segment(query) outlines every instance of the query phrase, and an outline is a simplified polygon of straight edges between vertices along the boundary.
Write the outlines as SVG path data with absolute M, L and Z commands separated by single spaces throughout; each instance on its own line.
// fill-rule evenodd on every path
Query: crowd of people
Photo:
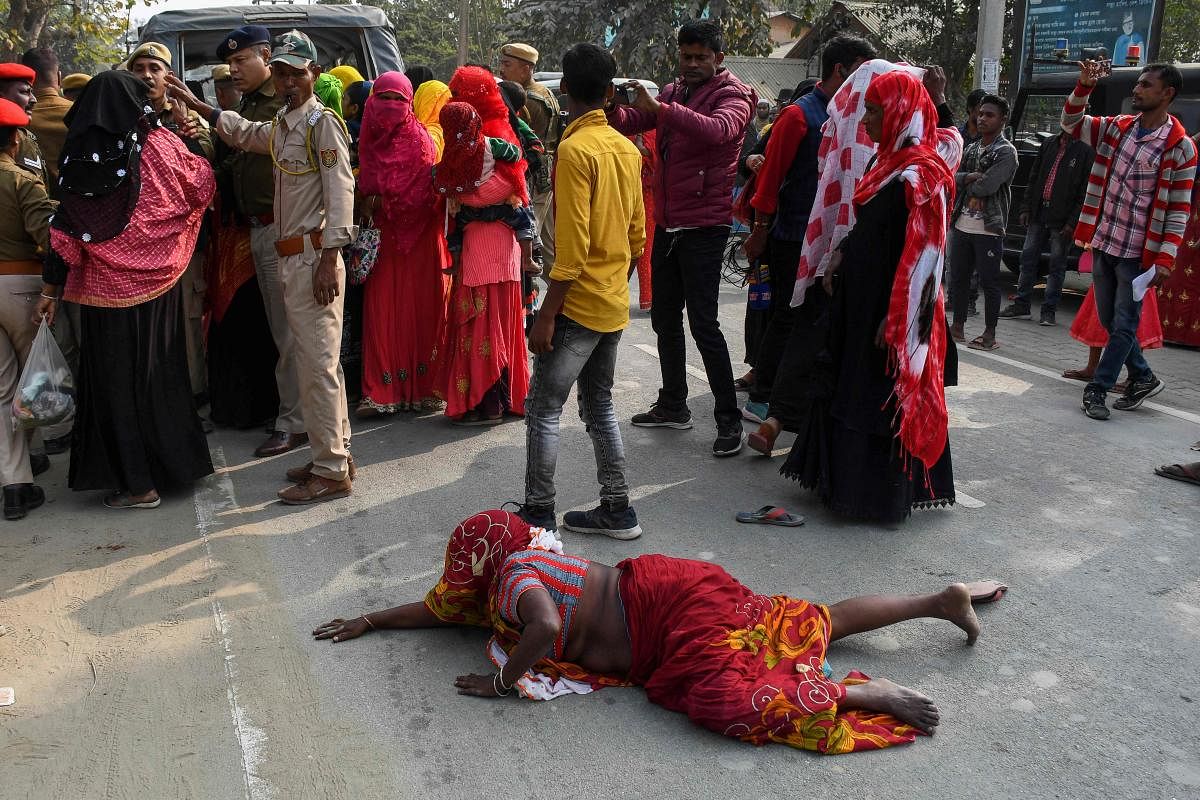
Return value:
M 743 416 L 759 423 L 748 444 L 768 454 L 784 429 L 797 435 L 781 471 L 845 516 L 887 523 L 956 501 L 945 398 L 978 292 L 984 295 L 983 330 L 968 347 L 996 350 L 999 319 L 1030 319 L 1041 252 L 1048 242 L 1052 261 L 1039 321 L 1053 326 L 1070 245 L 1087 244 L 1095 286 L 1071 331 L 1098 338 L 1082 405 L 1089 418 L 1108 418 L 1105 398 L 1125 364 L 1130 374 L 1115 408 L 1130 411 L 1164 388 L 1141 354 L 1143 304 L 1157 286 L 1180 309 L 1195 283 L 1173 283 L 1177 249 L 1196 246 L 1200 216 L 1191 210 L 1197 147 L 1168 109 L 1182 82 L 1172 65 L 1147 65 L 1133 93 L 1134 116 L 1092 117 L 1084 112 L 1100 66 L 1086 61 L 1062 115 L 1062 133 L 1042 145 L 1023 202 L 1011 208 L 1017 150 L 1003 136 L 1009 104 L 991 93 L 973 97 L 965 124 L 955 127 L 942 70 L 887 63 L 866 40 L 839 34 L 823 48 L 820 79 L 799 86 L 779 114 L 725 68 L 723 34 L 713 21 L 689 21 L 678 30 L 679 78 L 656 96 L 637 80 L 615 87 L 616 63 L 605 48 L 579 43 L 563 53 L 559 95 L 532 79 L 539 52 L 519 42 L 501 48 L 498 76 L 482 65 L 463 65 L 444 84 L 423 66 L 366 79 L 350 64 L 325 70 L 308 35 L 245 25 L 221 39 L 212 106 L 175 75 L 168 47 L 145 41 L 119 70 L 61 80 L 54 52 L 36 49 L 0 72 L 0 255 L 1 399 L 11 404 L 37 325 L 50 323 L 74 371 L 78 405 L 69 429 L 0 435 L 6 518 L 18 520 L 45 500 L 33 474 L 47 467 L 45 452 L 70 450 L 69 487 L 104 491 L 108 508 L 156 508 L 160 490 L 211 474 L 206 424 L 269 428 L 257 458 L 310 446 L 312 459 L 288 469 L 280 501 L 298 506 L 350 496 L 356 476 L 349 417 L 392 414 L 441 411 L 454 425 L 485 426 L 526 419 L 525 496 L 516 513 L 488 511 L 465 520 L 449 541 L 443 576 L 423 602 L 324 624 L 313 635 L 339 642 L 379 629 L 465 624 L 491 627 L 495 675 L 459 677 L 464 695 L 548 698 L 627 682 L 645 686 L 649 698 L 727 736 L 836 753 L 889 746 L 935 730 L 939 712 L 923 694 L 859 674 L 831 681 L 824 648 L 838 638 L 921 616 L 944 618 L 977 638 L 974 604 L 1000 598 L 999 583 L 956 584 L 935 595 L 857 598 L 829 606 L 753 593 L 717 566 L 650 555 L 609 567 L 564 554 L 555 529 L 633 539 L 640 535 L 613 392 L 635 270 L 657 341 L 662 380 L 655 403 L 631 418 L 633 426 L 690 429 L 684 311 L 714 396 L 714 457 L 734 456 L 744 447 Z M 561 416 L 572 388 L 595 452 L 600 505 L 558 517 L 555 485 Z M 746 321 L 748 374 L 736 379 L 718 313 L 722 264 L 734 219 L 748 227 L 745 249 L 754 279 Z M 998 277 L 1004 234 L 1015 212 L 1027 233 L 1013 304 L 1002 310 Z M 1200 465 L 1178 465 L 1177 479 L 1200 478 Z M 362 349 L 349 375 L 348 343 Z

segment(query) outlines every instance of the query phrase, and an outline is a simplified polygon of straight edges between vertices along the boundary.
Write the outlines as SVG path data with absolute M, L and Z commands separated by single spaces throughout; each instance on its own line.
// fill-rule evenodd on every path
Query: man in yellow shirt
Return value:
M 554 474 L 557 460 L 560 416 L 572 386 L 578 384 L 580 415 L 593 441 L 601 487 L 599 508 L 584 512 L 571 512 L 564 515 L 563 528 L 582 533 L 598 533 L 626 541 L 642 534 L 634 509 L 629 504 L 623 444 L 611 396 L 619 340 L 629 320 L 629 277 L 645 245 L 645 217 L 641 188 L 641 155 L 631 142 L 608 125 L 603 109 L 614 90 L 615 61 L 608 52 L 592 44 L 577 44 L 564 55 L 561 88 L 567 95 L 571 122 L 561 138 L 555 169 L 556 259 L 549 277 L 549 289 L 530 334 L 530 348 L 536 355 L 530 390 L 526 403 L 527 445 L 526 496 L 521 515 L 528 523 L 552 529 L 556 527 Z

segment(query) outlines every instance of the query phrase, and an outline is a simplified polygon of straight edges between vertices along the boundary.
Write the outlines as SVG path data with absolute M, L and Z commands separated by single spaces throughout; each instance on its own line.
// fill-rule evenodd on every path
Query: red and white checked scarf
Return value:
M 895 64 L 883 59 L 875 59 L 864 63 L 847 79 L 830 100 L 828 107 L 829 118 L 824 125 L 818 158 L 819 174 L 816 198 L 808 224 L 791 305 L 795 307 L 802 304 L 807 290 L 824 273 L 833 249 L 853 227 L 856 216 L 853 201 L 856 186 L 875 153 L 876 147 L 860 125 L 865 112 L 864 97 L 868 87 L 877 77 L 895 71 L 903 71 L 919 79 L 923 78 L 925 70 L 904 64 Z M 955 128 L 937 129 L 937 149 L 953 172 L 957 169 L 963 150 L 962 137 Z

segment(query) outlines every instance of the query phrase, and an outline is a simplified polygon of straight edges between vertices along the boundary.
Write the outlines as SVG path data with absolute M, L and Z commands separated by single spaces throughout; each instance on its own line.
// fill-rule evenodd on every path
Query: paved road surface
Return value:
M 67 492 L 62 457 L 44 482 L 52 502 L 27 520 L 0 529 L 0 685 L 16 687 L 17 704 L 0 710 L 0 786 L 13 798 L 455 798 L 585 796 L 599 798 L 859 797 L 1200 798 L 1200 672 L 1200 489 L 1154 477 L 1151 466 L 1200 456 L 1187 447 L 1200 437 L 1197 353 L 1173 348 L 1150 356 L 1167 381 L 1183 388 L 1160 396 L 1157 407 L 1091 423 L 1077 410 L 1081 387 L 1050 377 L 1082 352 L 1060 328 L 1004 322 L 997 357 L 963 351 L 962 385 L 950 392 L 953 452 L 961 502 L 951 510 L 919 513 L 903 527 L 886 529 L 841 521 L 776 474 L 783 457 L 711 458 L 711 400 L 702 379 L 692 380 L 697 428 L 687 433 L 624 428 L 636 506 L 646 534 L 631 544 L 564 533 L 568 550 L 609 563 L 644 551 L 715 560 L 756 589 L 828 601 L 863 593 L 935 590 L 952 580 L 996 577 L 1013 587 L 1004 602 L 981 610 L 984 633 L 974 648 L 948 623 L 916 622 L 835 644 L 828 658 L 838 675 L 855 668 L 920 688 L 940 702 L 944 723 L 935 737 L 879 753 L 824 758 L 778 746 L 757 748 L 713 735 L 647 702 L 639 689 L 615 689 L 546 703 L 470 700 L 454 694 L 454 676 L 487 668 L 482 631 L 450 630 L 381 634 L 338 646 L 311 641 L 308 632 L 321 621 L 420 598 L 439 570 L 447 534 L 464 515 L 522 496 L 524 428 L 519 422 L 488 430 L 456 430 L 434 416 L 358 424 L 354 448 L 360 468 L 354 498 L 299 511 L 272 503 L 285 468 L 306 458 L 303 452 L 260 462 L 247 458 L 261 433 L 222 431 L 211 438 L 219 474 L 153 512 L 106 512 L 95 495 Z M 658 382 L 648 317 L 636 313 L 622 349 L 616 399 L 622 419 L 649 405 Z M 578 420 L 567 414 L 559 468 L 560 512 L 594 503 L 592 448 Z M 767 503 L 785 504 L 809 518 L 800 530 L 738 526 L 732 514 Z M 723 319 L 740 358 L 740 292 L 724 291 Z

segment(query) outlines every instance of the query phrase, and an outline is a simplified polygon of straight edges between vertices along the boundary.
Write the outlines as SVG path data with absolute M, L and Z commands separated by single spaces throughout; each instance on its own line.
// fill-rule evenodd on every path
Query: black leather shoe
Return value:
M 37 476 L 49 470 L 51 465 L 50 458 L 44 454 L 36 454 L 30 456 L 30 463 L 33 476 Z
M 23 519 L 29 511 L 41 506 L 44 502 L 45 496 L 41 488 L 33 484 L 12 484 L 3 488 L 4 502 L 4 516 L 6 520 L 13 521 Z
M 255 451 L 255 457 L 269 457 L 282 454 L 307 444 L 309 440 L 308 433 L 292 434 L 276 431 L 261 445 Z

